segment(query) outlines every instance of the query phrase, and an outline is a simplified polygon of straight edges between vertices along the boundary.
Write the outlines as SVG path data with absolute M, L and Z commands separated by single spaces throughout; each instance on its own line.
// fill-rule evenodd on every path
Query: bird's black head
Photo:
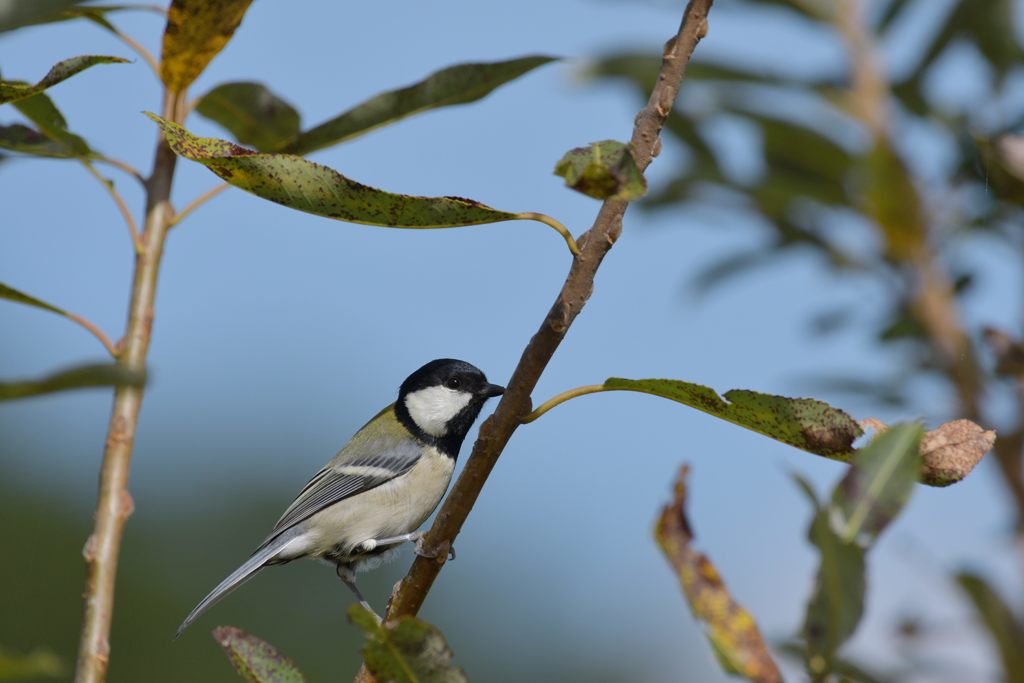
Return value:
M 401 385 L 395 408 L 397 416 L 408 429 L 421 440 L 435 445 L 449 456 L 456 457 L 467 433 L 486 400 L 504 393 L 503 387 L 489 383 L 483 373 L 476 367 L 463 361 L 451 359 L 438 359 L 428 363 L 411 374 Z

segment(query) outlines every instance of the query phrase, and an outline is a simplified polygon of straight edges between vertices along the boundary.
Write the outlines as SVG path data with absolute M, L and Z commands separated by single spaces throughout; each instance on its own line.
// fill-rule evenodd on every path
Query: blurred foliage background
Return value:
M 599 381 L 608 375 L 661 376 L 824 397 L 862 417 L 970 418 L 1000 430 L 996 450 L 972 479 L 946 491 L 917 493 L 893 535 L 873 556 L 868 615 L 849 656 L 880 680 L 1022 680 L 1021 524 L 1024 517 L 1022 331 L 1024 304 L 1022 3 L 1011 0 L 718 0 L 650 176 L 652 193 L 629 212 L 623 242 L 599 280 L 594 299 L 539 392 Z M 267 572 L 177 643 L 170 636 L 189 606 L 245 554 L 309 474 L 381 404 L 409 369 L 432 356 L 464 356 L 502 382 L 565 273 L 560 243 L 540 227 L 499 227 L 412 236 L 327 226 L 228 192 L 173 235 L 155 332 L 154 379 L 144 410 L 132 484 L 138 508 L 127 526 L 114 631 L 113 681 L 232 680 L 221 653 L 201 632 L 218 622 L 241 625 L 280 646 L 316 681 L 346 679 L 358 665 L 358 633 L 344 620 L 345 590 L 313 562 Z M 693 519 L 706 549 L 773 642 L 787 641 L 799 626 L 814 564 L 804 533 L 811 513 L 787 478 L 798 469 L 824 489 L 839 469 L 642 399 L 590 399 L 565 406 L 513 441 L 423 615 L 444 632 L 473 680 L 722 680 L 649 534 L 679 460 L 695 459 Z M 301 13 L 260 1 L 195 92 L 225 80 L 265 80 L 316 120 L 383 89 L 413 81 L 449 63 L 546 51 L 584 59 L 507 88 L 479 105 L 423 117 L 335 152 L 329 161 L 364 182 L 419 194 L 463 194 L 497 205 L 543 210 L 579 231 L 592 220 L 595 204 L 564 191 L 548 172 L 565 149 L 593 140 L 623 137 L 656 72 L 658 45 L 674 30 L 679 3 L 571 3 L 498 9 L 455 3 L 442 16 L 407 2 L 396 12 L 304 2 Z M 81 548 L 88 531 L 107 397 L 98 392 L 5 405 L 0 411 L 0 587 L 0 645 L 23 653 L 42 645 L 72 663 L 80 616 Z M 128 250 L 108 205 L 61 163 L 2 158 L 0 189 L 10 217 L 0 235 L 0 273 L 117 329 L 123 315 Z M 127 158 L 149 149 L 153 129 L 135 112 L 155 106 L 142 64 L 126 75 L 98 73 L 54 92 L 78 132 Z M 0 35 L 0 63 L 5 77 L 37 75 L 69 54 L 124 53 L 113 39 L 79 21 Z M 0 312 L 0 371 L 14 377 L 81 355 L 87 341 L 7 305 Z M 405 569 L 404 560 L 365 579 L 366 592 L 378 603 Z M 152 47 L 159 41 L 159 20 L 125 14 L 124 29 Z M 182 203 L 208 187 L 213 176 L 188 168 L 178 184 Z

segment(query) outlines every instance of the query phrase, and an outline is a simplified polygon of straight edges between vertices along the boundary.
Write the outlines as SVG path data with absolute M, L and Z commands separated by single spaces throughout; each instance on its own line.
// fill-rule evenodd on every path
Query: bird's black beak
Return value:
M 490 398 L 500 396 L 505 393 L 505 388 L 499 385 L 492 384 L 488 384 L 484 389 L 482 393 L 485 398 Z

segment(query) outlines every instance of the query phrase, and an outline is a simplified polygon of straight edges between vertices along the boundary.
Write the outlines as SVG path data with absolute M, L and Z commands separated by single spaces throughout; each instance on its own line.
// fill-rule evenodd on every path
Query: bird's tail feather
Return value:
M 294 534 L 284 534 L 259 547 L 249 559 L 228 576 L 195 606 L 178 628 L 176 632 L 176 638 L 203 613 L 235 589 L 252 577 L 297 538 Z

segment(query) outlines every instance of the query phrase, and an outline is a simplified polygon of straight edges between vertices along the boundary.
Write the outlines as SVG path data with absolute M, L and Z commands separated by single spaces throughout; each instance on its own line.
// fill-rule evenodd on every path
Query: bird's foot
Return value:
M 418 556 L 430 559 L 437 559 L 439 555 L 447 555 L 447 560 L 455 560 L 456 556 L 455 549 L 449 542 L 445 541 L 437 550 L 428 552 L 424 549 L 423 544 L 425 533 L 420 532 L 420 538 L 416 540 L 415 552 Z

